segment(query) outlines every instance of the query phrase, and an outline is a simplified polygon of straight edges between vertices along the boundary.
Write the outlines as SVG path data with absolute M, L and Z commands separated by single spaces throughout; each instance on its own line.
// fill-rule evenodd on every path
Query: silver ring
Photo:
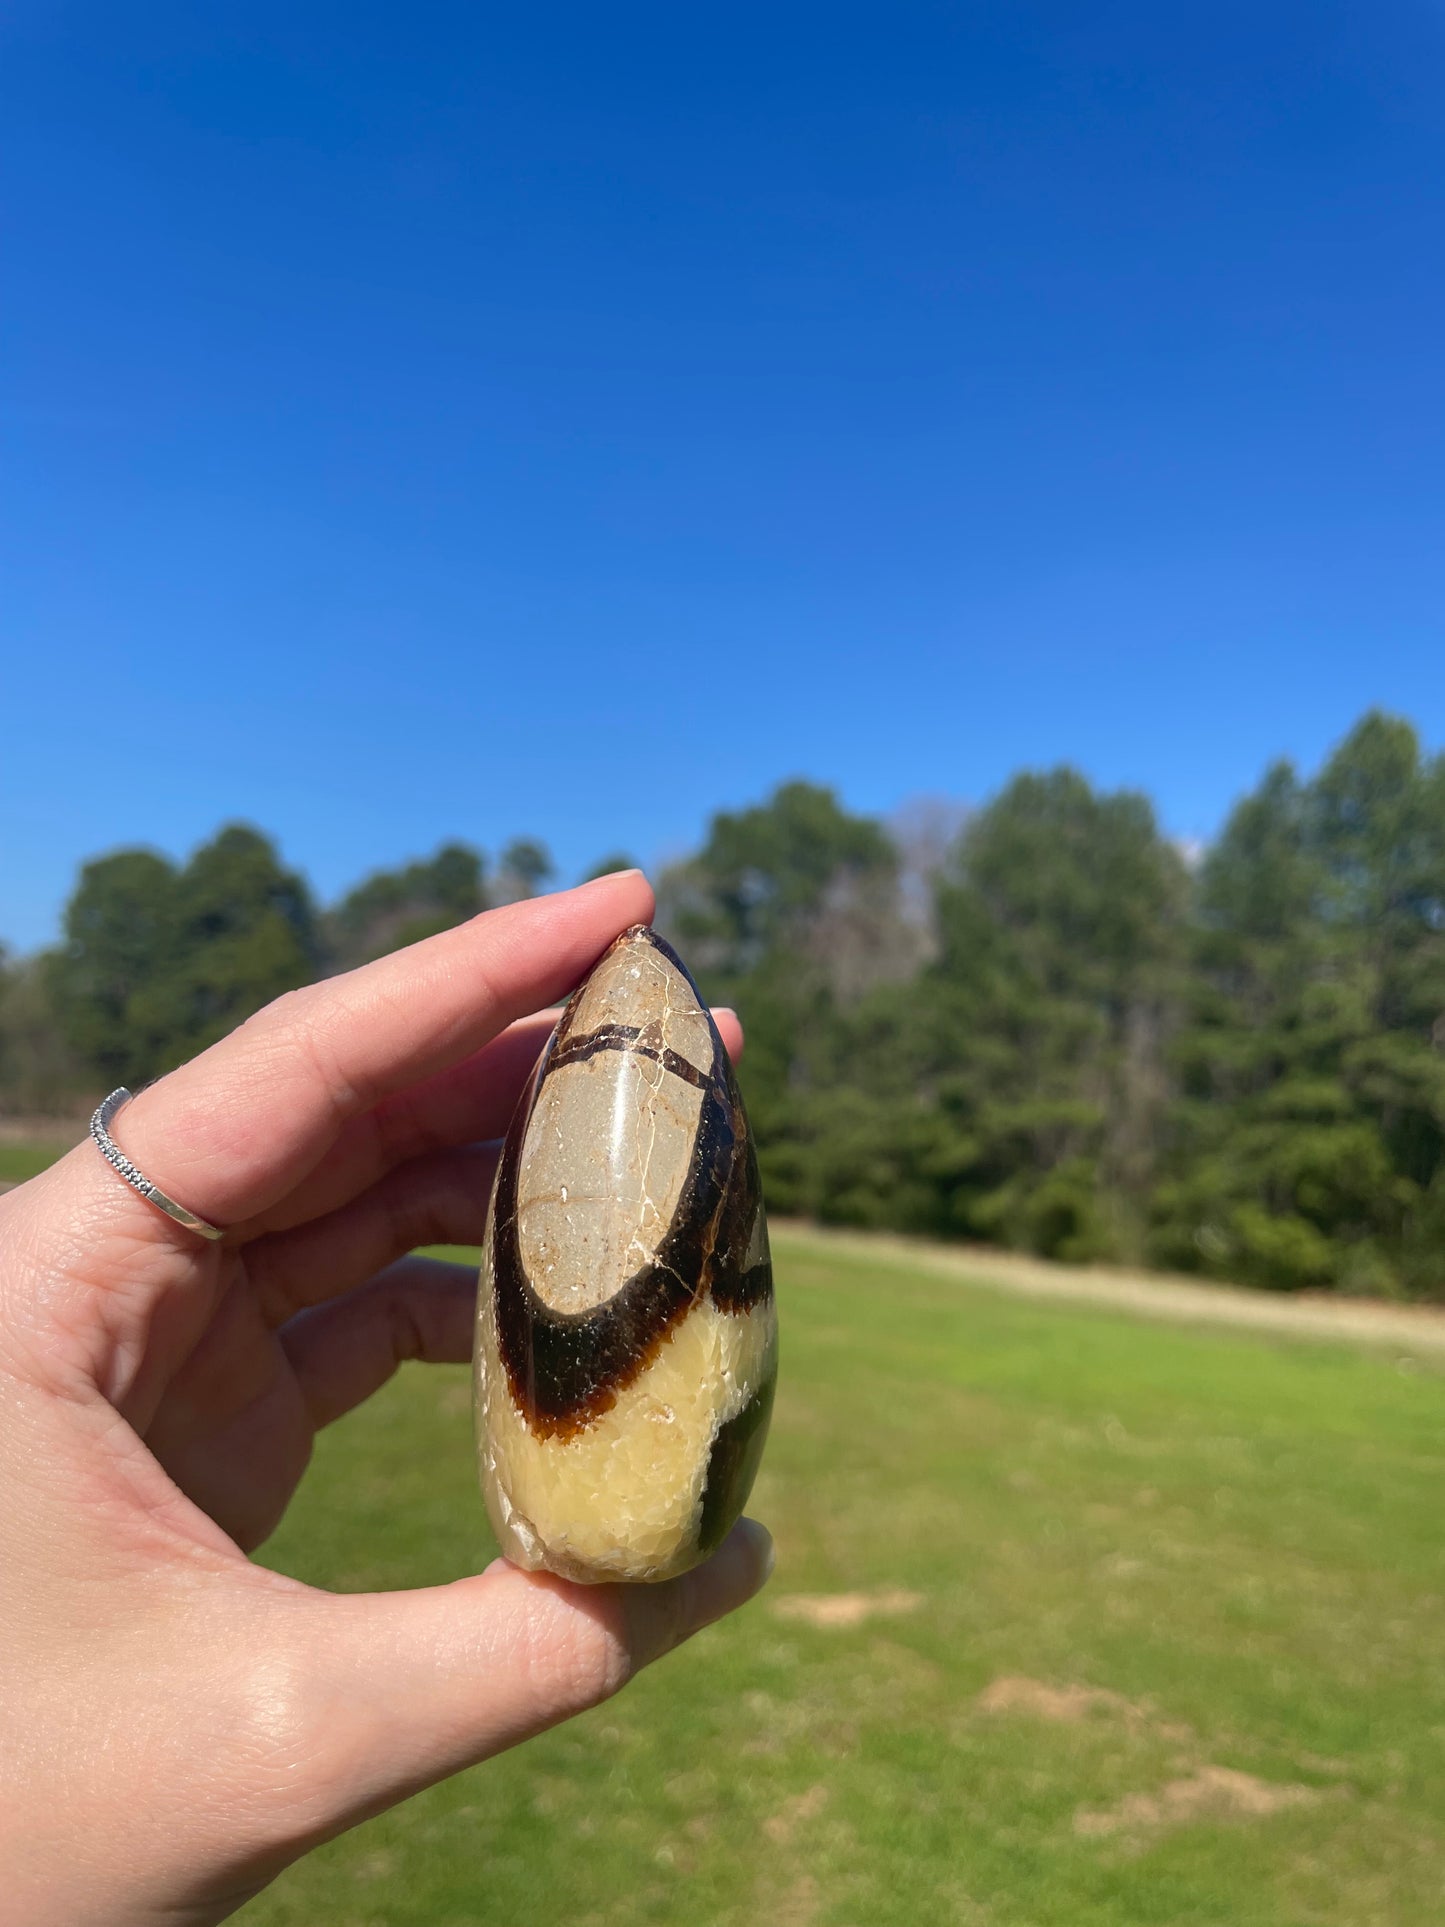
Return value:
M 109 1128 L 118 1112 L 132 1098 L 132 1093 L 123 1086 L 108 1095 L 94 1113 L 90 1123 L 90 1135 L 102 1154 L 119 1175 L 150 1203 L 183 1227 L 213 1241 L 224 1238 L 224 1231 L 194 1214 L 172 1199 L 142 1173 L 120 1150 L 111 1138 Z

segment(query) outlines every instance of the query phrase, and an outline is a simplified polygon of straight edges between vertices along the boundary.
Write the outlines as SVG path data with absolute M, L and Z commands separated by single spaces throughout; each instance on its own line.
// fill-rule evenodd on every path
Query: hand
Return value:
M 275 1526 L 306 1464 L 314 1431 L 370 1395 L 404 1358 L 463 1361 L 471 1352 L 473 1273 L 404 1256 L 420 1243 L 480 1240 L 498 1138 L 549 1028 L 535 1013 L 570 989 L 619 930 L 653 912 L 645 879 L 629 872 L 569 893 L 504 908 L 354 973 L 289 995 L 125 1106 L 114 1129 L 123 1150 L 166 1192 L 229 1233 L 213 1244 L 175 1225 L 125 1184 L 89 1142 L 0 1202 L 0 1861 L 15 1927 L 124 1927 L 219 1921 L 305 1850 L 424 1785 L 513 1744 L 613 1693 L 636 1669 L 752 1595 L 767 1576 L 767 1535 L 745 1522 L 709 1564 L 666 1586 L 583 1588 L 505 1565 L 448 1586 L 397 1594 L 330 1596 L 260 1568 L 243 1556 Z

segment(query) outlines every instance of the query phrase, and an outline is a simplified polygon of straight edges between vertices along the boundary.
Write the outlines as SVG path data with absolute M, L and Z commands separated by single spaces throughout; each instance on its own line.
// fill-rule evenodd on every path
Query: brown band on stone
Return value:
M 625 1050 L 637 1048 L 622 1026 L 606 1026 L 582 1039 L 570 1037 L 570 1003 L 511 1124 L 497 1174 L 492 1237 L 492 1271 L 498 1348 L 515 1404 L 537 1436 L 567 1438 L 603 1414 L 653 1360 L 668 1336 L 704 1295 L 725 1312 L 744 1313 L 772 1296 L 771 1265 L 746 1263 L 760 1194 L 756 1162 L 729 1059 L 709 1016 L 714 1059 L 703 1089 L 693 1161 L 668 1231 L 650 1260 L 601 1306 L 582 1314 L 561 1313 L 544 1304 L 532 1290 L 521 1261 L 517 1221 L 518 1168 L 527 1129 L 541 1086 L 551 1071 L 576 1060 L 580 1046 Z M 691 984 L 685 968 L 664 941 L 649 933 L 656 946 Z M 642 1053 L 658 1058 L 656 1046 Z
M 636 1026 L 609 1024 L 578 1038 L 569 1037 L 549 1054 L 547 1068 L 549 1072 L 586 1060 L 602 1051 L 617 1050 L 658 1062 L 663 1068 L 699 1089 L 707 1089 L 708 1076 L 686 1058 L 649 1038 L 646 1031 Z
M 746 1271 L 717 1276 L 711 1283 L 710 1296 L 721 1310 L 736 1313 L 747 1313 L 756 1305 L 770 1299 L 773 1294 L 773 1275 L 770 1261 L 765 1260 Z
M 760 1391 L 730 1420 L 719 1426 L 713 1442 L 704 1482 L 698 1537 L 699 1550 L 704 1554 L 715 1550 L 740 1506 L 739 1488 L 743 1494 L 751 1487 L 764 1446 L 775 1393 L 775 1378 L 770 1376 Z

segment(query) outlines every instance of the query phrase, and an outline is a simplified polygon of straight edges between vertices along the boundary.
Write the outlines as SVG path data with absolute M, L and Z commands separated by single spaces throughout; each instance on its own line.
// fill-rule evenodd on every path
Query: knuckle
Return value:
M 444 1135 L 428 1123 L 410 1090 L 395 1094 L 366 1114 L 373 1144 L 373 1160 L 377 1171 L 386 1171 L 409 1159 L 444 1147 Z
M 315 997 L 315 986 L 302 985 L 283 992 L 246 1020 L 245 1028 L 285 1030 L 289 1028 L 303 1026 L 307 1021 L 308 1011 L 314 1011 Z
M 390 1211 L 395 1243 L 400 1250 L 435 1241 L 464 1241 L 481 1234 L 490 1186 L 479 1183 L 477 1162 L 460 1154 L 431 1156 L 401 1170 L 391 1182 Z
M 441 1214 L 434 1187 L 426 1181 L 425 1174 L 408 1174 L 394 1186 L 388 1205 L 391 1230 L 390 1241 L 396 1250 L 409 1250 L 437 1235 L 438 1220 Z
M 315 986 L 302 986 L 285 992 L 248 1017 L 239 1025 L 235 1035 L 253 1052 L 259 1065 L 285 1060 L 293 1055 L 311 1033 L 315 1019 Z
M 554 1610 L 530 1619 L 524 1661 L 529 1684 L 540 1700 L 566 1714 L 578 1713 L 609 1699 L 626 1684 L 634 1670 L 624 1603 L 602 1593 L 580 1605 L 553 1592 Z
M 210 1696 L 211 1758 L 216 1762 L 230 1816 L 274 1841 L 280 1832 L 304 1839 L 316 1824 L 318 1807 L 325 1807 L 334 1772 L 328 1758 L 327 1724 L 319 1715 L 316 1695 L 304 1657 L 282 1644 L 255 1654 Z
M 329 984 L 307 985 L 285 992 L 245 1022 L 238 1033 L 249 1044 L 257 1078 L 263 1085 L 291 1083 L 299 1060 L 315 1089 L 324 1094 L 340 1119 L 357 1106 L 357 1095 L 343 1069 L 343 1053 L 336 1048 L 335 1033 L 344 1026 L 344 1015 Z

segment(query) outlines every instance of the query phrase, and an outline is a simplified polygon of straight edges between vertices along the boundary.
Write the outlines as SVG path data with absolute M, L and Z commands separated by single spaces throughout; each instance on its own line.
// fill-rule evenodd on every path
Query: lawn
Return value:
M 752 1509 L 775 1529 L 779 1569 L 764 1599 L 656 1668 L 610 1705 L 371 1823 L 299 1865 L 240 1917 L 254 1927 L 457 1927 L 678 1922 L 694 1927 L 989 1923 L 989 1927 L 1316 1927 L 1437 1927 L 1445 1911 L 1445 1669 L 1439 1662 L 1445 1590 L 1445 1377 L 1408 1359 L 1025 1301 L 789 1233 L 778 1241 L 785 1370 L 772 1440 Z M 492 1552 L 473 1479 L 466 1374 L 414 1368 L 329 1435 L 267 1559 L 308 1580 L 342 1589 L 416 1585 L 474 1570 Z
M 0 1184 L 17 1184 L 25 1181 L 45 1170 L 61 1156 L 68 1147 L 59 1143 L 40 1143 L 28 1141 L 8 1142 L 0 1141 Z

